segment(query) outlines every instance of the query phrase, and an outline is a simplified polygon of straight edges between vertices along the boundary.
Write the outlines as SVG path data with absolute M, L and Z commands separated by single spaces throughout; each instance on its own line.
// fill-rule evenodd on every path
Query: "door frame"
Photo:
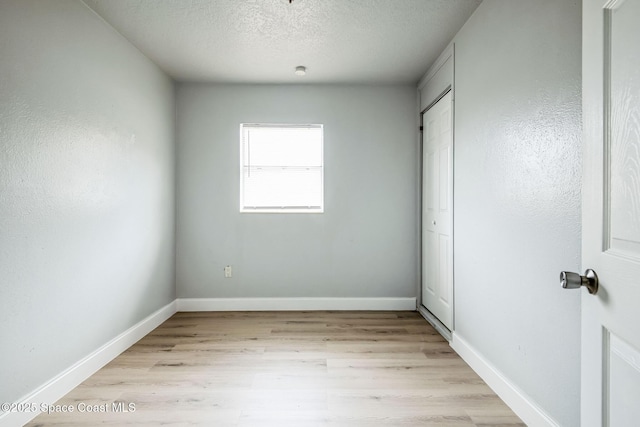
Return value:
M 422 305 L 422 219 L 422 197 L 423 191 L 422 184 L 424 167 L 422 159 L 423 154 L 422 143 L 423 116 L 425 112 L 450 91 L 452 96 L 452 152 L 453 174 L 451 191 L 453 196 L 452 211 L 452 250 L 455 251 L 455 83 L 454 79 L 455 63 L 455 43 L 452 42 L 447 46 L 418 83 L 418 88 L 419 138 L 418 143 L 419 173 L 418 198 L 419 210 L 418 220 L 419 224 L 418 231 L 418 269 L 417 310 L 447 341 L 452 342 L 452 333 L 455 329 L 455 252 L 452 258 L 452 273 L 453 286 L 452 309 L 452 331 L 447 328 Z

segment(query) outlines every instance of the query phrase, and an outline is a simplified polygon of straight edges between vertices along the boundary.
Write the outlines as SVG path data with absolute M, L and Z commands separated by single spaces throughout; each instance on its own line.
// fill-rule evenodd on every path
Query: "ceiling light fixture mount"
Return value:
M 303 76 L 306 75 L 306 67 L 304 66 L 297 66 L 295 69 L 295 74 L 299 76 Z

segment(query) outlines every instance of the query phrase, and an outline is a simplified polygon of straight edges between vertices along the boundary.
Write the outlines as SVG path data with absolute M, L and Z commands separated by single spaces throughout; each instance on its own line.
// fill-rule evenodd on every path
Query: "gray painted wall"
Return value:
M 183 297 L 415 297 L 417 279 L 418 247 L 417 199 L 416 192 L 418 163 L 415 88 L 408 86 L 225 86 L 198 84 L 179 84 L 177 92 L 178 193 L 177 197 L 177 294 Z M 324 123 L 325 182 L 325 214 L 239 214 L 239 125 L 244 122 L 305 123 Z M 224 279 L 223 266 L 233 265 L 233 278 Z
M 0 402 L 16 401 L 175 298 L 174 277 L 174 108 L 172 83 L 163 73 L 79 1 L 3 0 L 0 4 L 0 197 Z
M 455 38 L 456 60 L 455 153 L 455 270 L 456 332 L 540 405 L 550 415 L 564 426 L 579 426 L 580 356 L 580 293 L 560 289 L 558 277 L 560 270 L 579 271 L 581 228 L 580 204 L 581 154 L 581 7 L 578 1 L 539 0 L 535 1 L 485 0 Z
M 0 320 L 0 401 L 15 401 L 174 298 L 174 197 L 173 92 L 170 80 L 79 1 L 6 0 L 0 3 Z M 331 86 L 227 86 L 184 84 L 178 87 L 178 193 L 177 288 L 180 297 L 358 297 L 414 297 L 418 280 L 418 169 L 415 89 L 410 87 Z M 557 275 L 560 269 L 578 270 L 580 263 L 580 9 L 578 1 L 517 2 L 485 0 L 456 38 L 456 334 L 464 338 L 563 425 L 579 425 L 579 293 L 559 290 Z M 238 214 L 238 125 L 242 122 L 308 122 L 325 124 L 326 213 L 311 215 Z M 223 279 L 222 267 L 232 263 L 235 277 Z

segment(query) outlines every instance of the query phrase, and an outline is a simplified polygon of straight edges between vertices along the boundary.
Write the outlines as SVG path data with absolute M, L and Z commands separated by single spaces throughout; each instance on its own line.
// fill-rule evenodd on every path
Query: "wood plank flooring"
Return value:
M 451 349 L 448 344 L 419 314 L 412 312 L 209 312 L 176 314 L 55 404 L 73 406 L 74 413 L 39 414 L 28 426 L 314 426 L 525 426 L 521 421 Z M 107 412 L 86 412 L 87 408 L 101 410 Z

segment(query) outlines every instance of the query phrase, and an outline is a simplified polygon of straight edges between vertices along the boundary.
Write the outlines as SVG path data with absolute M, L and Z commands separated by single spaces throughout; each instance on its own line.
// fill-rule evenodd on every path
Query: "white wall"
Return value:
M 455 148 L 455 267 L 456 333 L 534 400 L 549 415 L 563 426 L 579 426 L 580 354 L 580 292 L 560 289 L 558 275 L 561 270 L 578 271 L 580 266 L 581 138 L 581 7 L 579 1 L 541 0 L 537 1 L 485 0 L 455 38 L 456 61 Z
M 174 300 L 174 123 L 173 90 L 170 80 L 80 1 L 3 0 L 0 4 L 0 232 L 0 402 L 16 401 L 162 306 Z
M 418 264 L 417 182 L 417 137 L 415 88 L 408 86 L 228 86 L 197 84 L 179 84 L 177 94 L 178 193 L 177 204 L 177 290 L 179 297 L 193 298 L 262 297 L 415 297 Z M 305 123 L 324 123 L 325 181 L 325 214 L 239 214 L 239 125 L 244 122 Z M 233 278 L 223 278 L 223 266 L 233 265 Z

